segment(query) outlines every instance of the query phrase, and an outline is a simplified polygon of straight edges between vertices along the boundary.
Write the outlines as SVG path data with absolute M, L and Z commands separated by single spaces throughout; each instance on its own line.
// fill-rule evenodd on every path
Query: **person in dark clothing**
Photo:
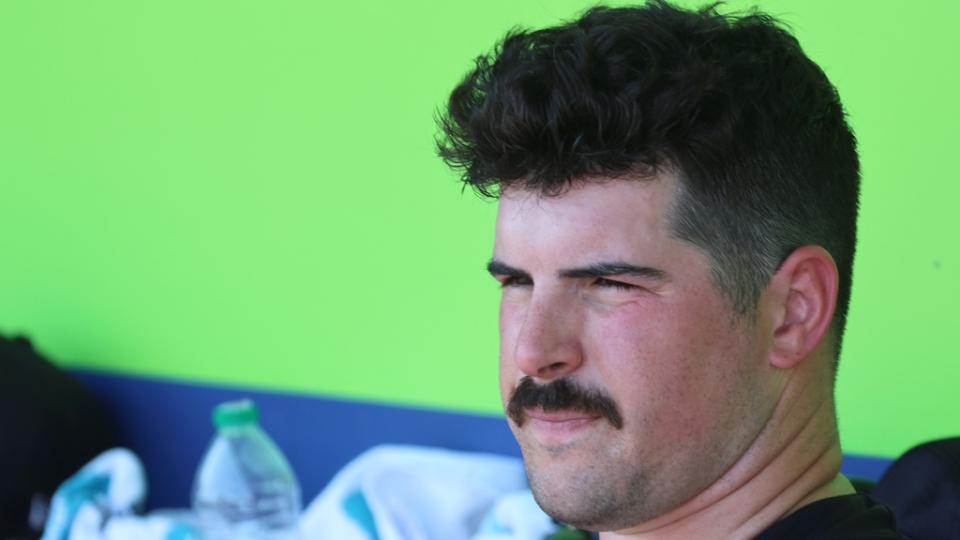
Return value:
M 57 367 L 35 352 L 29 342 L 23 338 L 7 339 L 0 337 L 0 472 L 0 538 L 7 539 L 39 538 L 51 497 L 58 486 L 78 469 L 100 453 L 116 444 L 114 432 L 104 412 L 89 392 L 67 372 Z
M 856 492 L 839 470 L 841 458 L 833 389 L 851 289 L 860 173 L 856 142 L 833 84 L 780 23 L 758 10 L 741 16 L 721 15 L 715 6 L 689 11 L 660 0 L 638 6 L 590 8 L 575 20 L 540 30 L 511 29 L 489 55 L 480 55 L 438 114 L 437 152 L 478 193 L 499 199 L 493 255 L 487 269 L 500 283 L 500 388 L 509 424 L 520 445 L 531 487 L 538 504 L 558 521 L 601 533 L 599 538 L 711 539 L 900 538 L 890 511 Z
M 900 531 L 916 540 L 960 540 L 960 436 L 923 443 L 912 448 L 894 461 L 884 473 L 870 493 L 873 498 L 891 509 L 897 517 Z

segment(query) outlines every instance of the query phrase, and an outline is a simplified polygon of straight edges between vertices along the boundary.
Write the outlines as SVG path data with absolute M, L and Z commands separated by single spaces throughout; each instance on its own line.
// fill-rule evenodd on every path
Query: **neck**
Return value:
M 854 492 L 852 486 L 839 472 L 841 454 L 831 390 L 817 391 L 832 386 L 810 377 L 795 377 L 788 380 L 782 396 L 766 426 L 748 450 L 724 475 L 695 497 L 661 516 L 628 530 L 601 534 L 601 540 L 609 540 L 740 539 L 753 538 L 773 523 L 803 506 L 818 500 Z

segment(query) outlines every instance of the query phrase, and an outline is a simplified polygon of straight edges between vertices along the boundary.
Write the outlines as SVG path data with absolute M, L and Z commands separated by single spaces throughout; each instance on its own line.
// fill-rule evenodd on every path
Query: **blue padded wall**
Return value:
M 301 483 L 305 503 L 311 501 L 339 469 L 363 451 L 379 444 L 390 443 L 432 446 L 465 451 L 486 452 L 520 457 L 519 450 L 503 418 L 393 406 L 231 387 L 199 385 L 78 370 L 73 373 L 95 393 L 112 419 L 122 442 L 140 456 L 146 468 L 150 484 L 148 508 L 188 506 L 194 472 L 214 433 L 209 411 L 220 402 L 246 397 L 255 400 L 261 412 L 261 423 L 287 455 Z M 877 480 L 889 464 L 889 459 L 846 454 L 843 469 L 849 475 Z

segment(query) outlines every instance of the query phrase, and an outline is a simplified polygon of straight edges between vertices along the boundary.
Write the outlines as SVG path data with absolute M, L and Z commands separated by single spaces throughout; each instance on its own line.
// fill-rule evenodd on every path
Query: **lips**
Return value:
M 600 418 L 600 415 L 576 411 L 545 411 L 542 409 L 535 408 L 525 410 L 527 417 L 531 419 L 546 423 L 557 424 L 563 424 L 573 422 L 580 422 L 592 420 Z
M 536 408 L 526 410 L 525 413 L 528 421 L 524 423 L 524 427 L 530 430 L 533 437 L 545 446 L 556 446 L 571 442 L 579 437 L 602 420 L 602 416 L 578 411 L 546 411 Z

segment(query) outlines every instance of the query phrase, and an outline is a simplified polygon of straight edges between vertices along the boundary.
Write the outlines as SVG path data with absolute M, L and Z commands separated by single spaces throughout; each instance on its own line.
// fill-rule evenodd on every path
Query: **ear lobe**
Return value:
M 774 366 L 785 369 L 793 368 L 812 353 L 828 333 L 836 306 L 836 297 L 839 279 L 835 263 L 829 253 L 820 246 L 809 245 L 798 248 L 786 259 L 770 282 L 775 291 L 777 317 L 774 322 L 772 347 L 770 361 Z

